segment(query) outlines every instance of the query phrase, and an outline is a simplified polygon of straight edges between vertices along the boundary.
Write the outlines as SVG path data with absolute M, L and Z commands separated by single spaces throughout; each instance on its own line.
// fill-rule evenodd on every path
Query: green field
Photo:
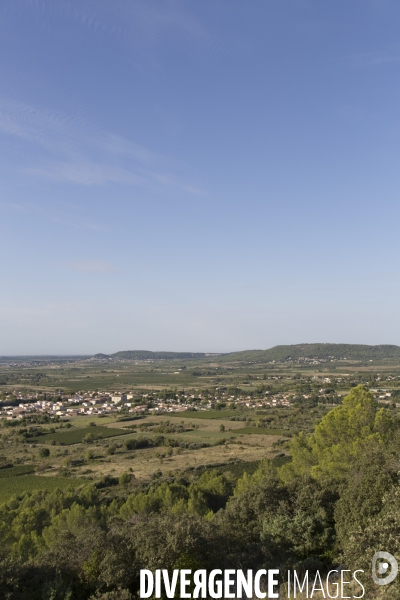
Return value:
M 128 433 L 126 439 L 133 439 L 143 437 L 153 439 L 161 436 L 170 439 L 184 440 L 188 442 L 192 441 L 199 442 L 203 441 L 206 442 L 210 442 L 222 439 L 228 439 L 234 436 L 237 431 L 229 431 L 221 432 L 205 430 L 193 430 L 193 431 L 178 433 L 159 433 L 151 431 L 139 432 L 137 431 Z
M 0 489 L 0 504 L 9 500 L 12 496 L 21 494 L 25 492 L 31 492 L 35 490 L 47 490 L 52 491 L 58 488 L 63 489 L 70 487 L 76 487 L 88 482 L 82 479 L 28 475 L 7 478 L 6 486 L 1 484 Z
M 237 410 L 219 410 L 215 411 L 185 411 L 172 413 L 168 413 L 168 417 L 176 417 L 193 419 L 226 419 L 233 416 L 243 416 L 243 414 Z
M 127 434 L 123 429 L 111 428 L 101 425 L 98 426 L 91 426 L 80 428 L 72 429 L 65 431 L 48 434 L 34 438 L 32 438 L 32 441 L 38 443 L 50 443 L 54 442 L 60 445 L 71 445 L 81 443 L 83 439 L 86 435 L 91 434 L 97 439 L 102 439 Z
M 4 468 L 0 469 L 0 479 L 10 478 L 18 476 L 27 475 L 25 474 L 33 473 L 35 469 L 35 465 L 19 465 L 12 467 Z
M 244 428 L 235 429 L 234 432 L 235 435 L 248 434 L 267 435 L 271 435 L 280 436 L 289 435 L 289 432 L 282 429 L 273 429 L 261 427 L 260 428 L 256 427 L 242 427 Z

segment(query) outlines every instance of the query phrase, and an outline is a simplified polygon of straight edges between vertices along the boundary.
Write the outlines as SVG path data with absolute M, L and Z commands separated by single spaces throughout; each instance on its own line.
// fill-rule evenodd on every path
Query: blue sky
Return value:
M 400 232 L 400 108 L 400 7 L 398 2 L 382 0 L 334 0 L 322 1 L 242 0 L 2 0 L 0 7 L 0 282 L 0 354 L 83 353 L 110 352 L 126 349 L 179 350 L 221 352 L 303 342 L 400 343 Z

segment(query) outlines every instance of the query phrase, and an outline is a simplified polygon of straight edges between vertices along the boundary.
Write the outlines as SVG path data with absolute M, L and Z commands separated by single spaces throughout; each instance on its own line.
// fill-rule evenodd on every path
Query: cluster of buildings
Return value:
M 283 406 L 288 407 L 292 405 L 289 399 L 289 394 L 277 394 L 277 395 L 266 397 L 261 399 L 257 399 L 250 397 L 243 399 L 239 399 L 235 401 L 236 406 L 246 408 L 255 409 L 259 408 L 272 407 Z
M 160 398 L 150 394 L 141 395 L 101 392 L 97 393 L 89 392 L 84 394 L 79 394 L 69 397 L 60 396 L 57 400 L 44 398 L 39 395 L 31 394 L 27 396 L 17 395 L 11 406 L 7 404 L 7 398 L 4 405 L 0 407 L 0 418 L 11 419 L 22 418 L 27 415 L 37 413 L 46 414 L 50 416 L 67 417 L 106 415 L 114 413 L 134 413 L 139 414 L 147 412 L 163 413 L 180 412 L 186 410 L 208 411 L 216 408 L 219 402 L 223 402 L 228 405 L 234 403 L 237 408 L 257 409 L 269 406 L 291 406 L 288 395 L 283 394 L 262 398 L 223 396 L 202 398 L 201 394 L 182 394 L 178 397 L 170 398 Z
M 124 407 L 130 408 L 133 404 L 125 401 L 129 398 L 133 398 L 133 395 L 110 395 L 106 393 L 98 395 L 90 394 L 80 395 L 78 394 L 71 397 L 63 397 L 57 401 L 29 397 L 17 397 L 18 406 L 4 406 L 0 408 L 0 416 L 7 419 L 20 418 L 33 413 L 40 413 L 62 417 L 73 417 L 83 415 L 102 415 L 122 411 Z
M 50 416 L 67 417 L 106 415 L 114 413 L 119 414 L 142 414 L 147 412 L 161 414 L 187 410 L 206 411 L 224 407 L 233 407 L 247 409 L 261 409 L 269 407 L 288 407 L 292 406 L 291 393 L 277 393 L 265 392 L 263 398 L 258 398 L 251 396 L 236 396 L 216 390 L 216 395 L 211 397 L 208 391 L 203 396 L 200 392 L 196 395 L 182 392 L 177 396 L 170 398 L 156 397 L 156 394 L 147 394 L 96 392 L 87 392 L 83 394 L 76 394 L 70 397 L 60 396 L 56 399 L 46 399 L 39 395 L 32 394 L 23 396 L 17 394 L 11 405 L 0 405 L 0 418 L 11 419 L 22 418 L 27 415 L 35 413 L 46 414 Z M 370 389 L 378 401 L 391 402 L 391 391 L 387 389 Z M 330 378 L 325 378 L 324 383 L 330 383 Z M 324 393 L 325 389 L 319 389 L 320 394 Z M 305 400 L 310 396 L 303 394 Z

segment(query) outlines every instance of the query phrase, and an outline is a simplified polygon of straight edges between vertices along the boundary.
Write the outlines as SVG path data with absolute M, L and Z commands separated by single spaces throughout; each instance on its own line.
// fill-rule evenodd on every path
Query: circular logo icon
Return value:
M 374 582 L 378 585 L 386 585 L 392 582 L 396 577 L 398 573 L 398 564 L 395 558 L 388 552 L 381 551 L 374 554 L 372 562 L 372 575 Z M 390 565 L 391 568 L 390 573 L 384 577 L 383 577 L 388 571 Z M 377 562 L 382 559 L 386 562 Z

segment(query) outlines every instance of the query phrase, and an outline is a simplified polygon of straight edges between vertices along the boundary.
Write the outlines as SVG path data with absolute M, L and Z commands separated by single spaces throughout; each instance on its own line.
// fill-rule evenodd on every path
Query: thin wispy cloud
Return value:
M 24 16 L 28 14 L 32 24 L 38 25 L 49 34 L 53 35 L 64 26 L 74 24 L 74 35 L 78 39 L 85 39 L 89 36 L 102 42 L 106 40 L 125 54 L 125 59 L 139 72 L 144 72 L 150 69 L 162 70 L 163 58 L 162 48 L 166 42 L 183 55 L 188 55 L 199 63 L 203 63 L 205 58 L 217 54 L 227 55 L 232 53 L 232 46 L 238 47 L 239 43 L 238 38 L 224 39 L 217 33 L 217 27 L 211 23 L 205 23 L 196 4 L 181 0 L 165 0 L 161 2 L 148 0 L 82 0 L 78 1 L 62 0 L 2 0 L 1 10 Z M 223 17 L 226 6 L 218 2 L 212 4 L 216 22 Z
M 216 37 L 215 33 L 210 32 L 188 3 L 181 0 L 163 0 L 163 2 L 152 2 L 148 0 L 119 0 L 112 2 L 105 0 L 82 0 L 78 2 L 72 2 L 68 0 L 60 0 L 56 3 L 52 0 L 25 0 L 24 5 L 31 9 L 33 18 L 39 19 L 41 24 L 50 28 L 55 19 L 70 19 L 79 24 L 84 30 L 98 36 L 108 36 L 127 47 L 138 49 L 142 47 L 146 52 L 151 48 L 156 48 L 166 37 L 170 37 L 184 52 L 192 51 L 188 48 L 197 42 L 202 51 L 208 48 L 215 51 L 221 44 Z M 187 44 L 188 38 L 192 44 Z
M 70 270 L 76 271 L 81 273 L 92 274 L 108 275 L 117 273 L 118 271 L 117 267 L 108 262 L 104 261 L 92 260 L 84 260 L 82 261 L 77 261 L 65 263 L 61 266 Z
M 55 161 L 43 167 L 24 169 L 28 174 L 49 179 L 58 182 L 67 182 L 85 185 L 102 185 L 108 182 L 126 184 L 146 185 L 144 178 L 140 178 L 127 170 L 116 167 L 109 167 L 88 161 L 80 163 L 58 162 Z
M 22 160 L 17 161 L 19 170 L 30 176 L 51 181 L 89 186 L 100 186 L 108 183 L 142 187 L 156 192 L 170 189 L 191 195 L 203 194 L 202 185 L 195 181 L 190 181 L 185 166 L 112 132 L 97 128 L 91 121 L 91 117 L 50 110 L 46 108 L 0 98 L 0 150 L 1 146 L 1 134 L 25 141 Z M 166 39 L 175 47 L 179 47 L 184 52 L 197 52 L 200 58 L 208 51 L 215 52 L 219 45 L 218 39 L 208 29 L 193 7 L 180 0 L 166 0 L 162 3 L 145 0 L 117 0 L 113 3 L 106 0 L 84 0 L 77 2 L 66 0 L 5 0 L 0 9 L 8 18 L 12 15 L 22 18 L 29 14 L 29 19 L 48 34 L 55 35 L 64 31 L 68 23 L 72 24 L 74 37 L 87 41 L 88 36 L 106 39 L 116 47 L 123 45 L 125 58 L 136 64 L 138 69 L 147 71 L 152 65 L 159 69 L 158 60 Z
M 97 232 L 104 231 L 105 229 L 104 225 L 84 219 L 77 211 L 79 207 L 69 204 L 57 202 L 57 208 L 51 208 L 30 203 L 2 202 L 1 204 L 13 210 L 25 215 L 31 216 L 33 215 L 43 217 L 49 220 L 55 224 L 66 226 L 78 230 L 82 229 Z M 71 218 L 71 214 L 73 214 L 74 218 Z
M 360 53 L 351 55 L 350 60 L 353 66 L 358 67 L 380 67 L 380 66 L 392 64 L 400 62 L 400 44 L 394 44 L 378 50 Z
M 41 109 L 17 102 L 0 99 L 0 134 L 24 140 L 30 149 L 30 164 L 23 169 L 26 174 L 60 182 L 66 182 L 84 185 L 101 185 L 111 183 L 140 186 L 154 190 L 166 188 L 174 188 L 186 193 L 197 195 L 202 193 L 201 189 L 176 173 L 182 166 L 171 160 L 121 136 L 99 129 L 79 116 L 72 116 L 64 113 Z

